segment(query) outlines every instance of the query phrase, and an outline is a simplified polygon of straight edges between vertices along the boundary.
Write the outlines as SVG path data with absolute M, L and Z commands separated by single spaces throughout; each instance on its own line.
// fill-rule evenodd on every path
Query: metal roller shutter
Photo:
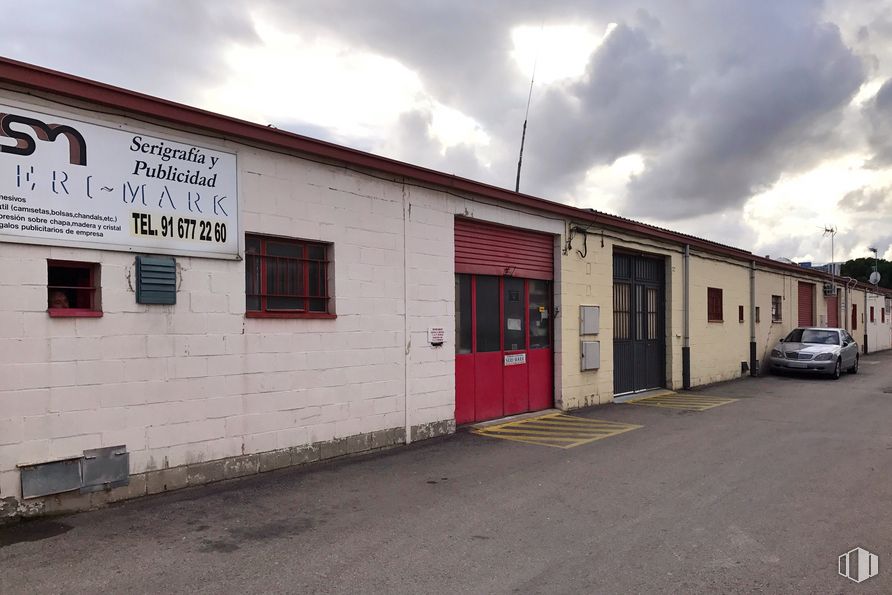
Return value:
M 839 327 L 839 302 L 837 296 L 829 296 L 826 298 L 827 314 L 828 312 L 827 321 L 827 325 L 830 327 Z
M 798 282 L 798 322 L 799 326 L 812 326 L 815 324 L 814 319 L 814 297 L 815 285 L 810 283 Z
M 546 234 L 479 222 L 462 218 L 455 218 L 455 273 L 463 273 L 518 277 L 533 279 L 553 280 L 554 246 L 553 236 Z

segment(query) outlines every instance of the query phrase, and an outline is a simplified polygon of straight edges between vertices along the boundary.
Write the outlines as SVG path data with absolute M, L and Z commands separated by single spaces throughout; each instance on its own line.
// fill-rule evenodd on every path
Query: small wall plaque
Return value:
M 442 346 L 445 341 L 445 327 L 430 327 L 428 330 L 428 339 L 429 343 L 433 346 Z

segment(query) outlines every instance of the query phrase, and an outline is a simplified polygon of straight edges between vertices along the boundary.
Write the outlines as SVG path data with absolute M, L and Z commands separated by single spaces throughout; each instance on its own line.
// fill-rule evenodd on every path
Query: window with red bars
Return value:
M 100 286 L 100 265 L 96 263 L 69 261 L 47 260 L 47 312 L 52 317 L 102 317 Z
M 707 298 L 708 314 L 708 322 L 723 322 L 723 317 L 722 288 L 711 288 L 707 288 L 708 294 Z
M 313 317 L 318 318 L 333 317 L 330 306 L 331 297 L 329 293 L 329 258 L 331 251 L 331 244 L 304 240 L 247 234 L 246 239 L 246 315 L 250 317 Z

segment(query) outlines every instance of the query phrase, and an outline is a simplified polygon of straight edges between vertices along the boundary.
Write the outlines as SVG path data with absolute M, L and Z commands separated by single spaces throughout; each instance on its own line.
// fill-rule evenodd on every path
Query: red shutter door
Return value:
M 460 218 L 455 219 L 455 273 L 462 273 L 516 277 L 545 280 L 553 280 L 554 241 L 551 235 L 527 231 Z
M 555 247 L 554 236 L 460 218 L 455 218 L 455 269 L 458 289 L 457 306 L 463 315 L 470 314 L 470 323 L 463 346 L 456 354 L 456 399 L 455 414 L 456 424 L 480 421 L 552 406 L 554 392 L 552 287 Z
M 799 282 L 798 287 L 798 310 L 799 314 L 798 321 L 799 326 L 814 326 L 814 296 L 815 286 L 810 283 Z
M 829 327 L 839 327 L 839 305 L 837 296 L 828 296 L 826 299 L 827 312 L 828 314 L 827 318 Z

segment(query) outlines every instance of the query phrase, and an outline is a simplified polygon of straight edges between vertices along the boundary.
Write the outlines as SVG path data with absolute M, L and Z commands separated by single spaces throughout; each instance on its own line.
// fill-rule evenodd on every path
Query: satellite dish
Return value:
M 870 283 L 876 285 L 878 284 L 881 278 L 881 276 L 879 272 L 875 271 L 870 274 L 869 279 Z

